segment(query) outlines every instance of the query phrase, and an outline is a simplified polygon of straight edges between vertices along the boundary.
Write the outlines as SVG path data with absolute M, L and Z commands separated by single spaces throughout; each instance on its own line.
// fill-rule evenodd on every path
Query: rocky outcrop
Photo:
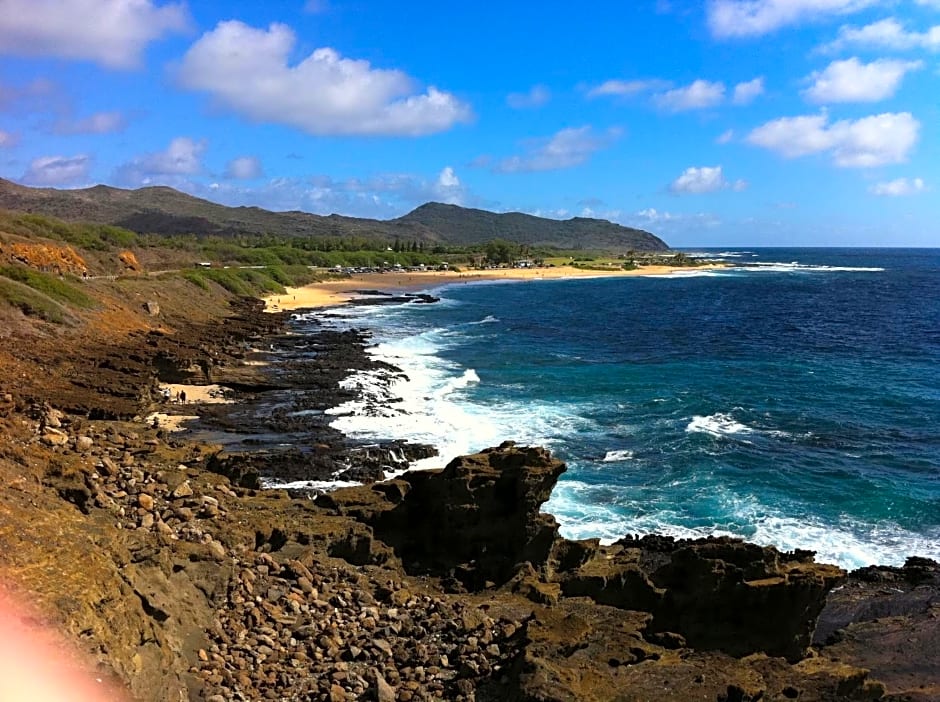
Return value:
M 441 471 L 412 472 L 403 477 L 408 487 L 405 498 L 392 509 L 382 513 L 374 523 L 376 536 L 392 546 L 408 567 L 416 571 L 452 576 L 469 589 L 479 589 L 489 584 L 502 584 L 514 574 L 516 564 L 527 561 L 541 568 L 546 563 L 557 536 L 557 524 L 552 516 L 540 513 L 540 507 L 546 501 L 565 466 L 542 448 L 520 448 L 508 441 L 497 449 L 488 449 L 478 454 L 456 458 Z
M 512 587 L 539 602 L 557 602 L 557 596 L 588 597 L 596 603 L 650 614 L 649 631 L 661 640 L 741 656 L 760 652 L 794 661 L 804 658 L 828 592 L 845 577 L 844 571 L 834 566 L 815 563 L 809 552 L 785 553 L 726 537 L 684 541 L 664 537 L 626 538 L 608 547 L 591 540 L 576 542 L 560 538 L 554 518 L 539 511 L 566 466 L 543 449 L 507 444 L 453 460 L 444 470 L 409 473 L 390 490 L 356 489 L 348 500 L 335 493 L 319 502 L 372 525 L 376 537 L 391 546 L 409 571 L 443 576 L 470 590 L 501 586 L 514 578 Z
M 680 541 L 665 537 L 651 536 L 638 539 L 626 538 L 609 547 L 600 547 L 579 566 L 557 572 L 564 594 L 589 596 L 598 602 L 626 609 L 646 611 L 652 613 L 651 631 L 675 632 L 696 649 L 717 649 L 738 656 L 761 652 L 797 661 L 804 656 L 828 592 L 844 578 L 844 571 L 835 566 L 814 563 L 811 552 L 784 553 L 727 537 Z

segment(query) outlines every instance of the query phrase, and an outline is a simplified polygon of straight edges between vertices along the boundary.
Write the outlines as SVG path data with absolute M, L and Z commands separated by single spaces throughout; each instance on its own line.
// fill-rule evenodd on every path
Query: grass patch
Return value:
M 20 282 L 4 277 L 0 277 L 0 301 L 18 309 L 28 316 L 37 317 L 52 323 L 64 323 L 67 319 L 67 315 L 62 306 L 47 296 Z
M 186 271 L 181 275 L 184 279 L 205 291 L 208 291 L 210 287 L 207 278 L 198 271 Z
M 209 290 L 209 282 L 214 282 L 229 292 L 235 295 L 257 297 L 272 294 L 283 294 L 286 286 L 292 286 L 297 284 L 295 277 L 280 267 L 272 268 L 227 268 L 223 269 L 213 268 L 188 270 L 182 274 L 185 279 L 204 290 Z
M 46 274 L 24 266 L 14 266 L 0 266 L 0 275 L 11 280 L 21 283 L 59 302 L 86 309 L 94 307 L 96 302 L 89 296 L 64 280 L 52 275 Z

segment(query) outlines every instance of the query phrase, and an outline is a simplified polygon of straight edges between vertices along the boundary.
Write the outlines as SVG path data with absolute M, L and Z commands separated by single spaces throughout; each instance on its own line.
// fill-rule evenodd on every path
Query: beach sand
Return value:
M 206 404 L 229 404 L 234 402 L 228 389 L 216 384 L 200 385 L 161 383 L 160 390 L 169 394 L 169 399 L 166 404 L 181 410 L 181 405 L 189 405 L 193 403 Z M 143 420 L 145 424 L 169 431 L 176 432 L 184 430 L 183 424 L 190 421 L 199 419 L 199 415 L 157 411 L 149 414 Z M 185 391 L 186 402 L 181 400 L 180 396 Z
M 441 271 L 377 273 L 357 274 L 347 278 L 340 278 L 314 283 L 300 288 L 288 288 L 285 294 L 265 297 L 266 311 L 272 312 L 323 307 L 339 305 L 361 296 L 356 290 L 377 290 L 390 293 L 422 291 L 441 286 L 486 281 L 524 281 L 577 278 L 624 277 L 659 275 L 722 268 L 728 264 L 709 264 L 693 268 L 659 265 L 642 267 L 632 270 L 586 270 L 567 266 L 527 269 L 501 269 L 469 270 L 462 272 Z

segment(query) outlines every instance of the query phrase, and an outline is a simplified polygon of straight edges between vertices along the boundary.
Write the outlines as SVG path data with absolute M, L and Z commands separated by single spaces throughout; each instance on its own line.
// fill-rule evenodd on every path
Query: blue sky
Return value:
M 0 175 L 28 185 L 78 188 L 100 183 L 129 188 L 162 183 L 225 204 L 384 218 L 396 217 L 429 200 L 558 218 L 594 216 L 650 230 L 675 246 L 940 246 L 940 0 L 637 0 L 633 2 L 446 3 L 301 0 L 167 3 L 159 0 L 0 0 Z

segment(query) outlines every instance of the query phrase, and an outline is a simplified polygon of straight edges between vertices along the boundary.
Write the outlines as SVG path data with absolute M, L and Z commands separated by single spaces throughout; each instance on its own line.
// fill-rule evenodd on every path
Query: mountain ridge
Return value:
M 142 234 L 222 236 L 257 235 L 268 234 L 289 237 L 363 237 L 390 240 L 422 241 L 426 243 L 459 246 L 479 245 L 494 239 L 506 239 L 519 244 L 577 250 L 605 250 L 614 252 L 668 250 L 667 244 L 653 234 L 600 219 L 577 217 L 566 220 L 549 219 L 518 212 L 499 213 L 438 202 L 428 202 L 400 217 L 388 220 L 351 217 L 339 214 L 319 215 L 296 210 L 277 212 L 251 205 L 227 206 L 164 186 L 124 189 L 101 184 L 76 190 L 28 187 L 0 177 L 0 208 L 50 215 L 68 221 L 86 221 L 120 226 Z

